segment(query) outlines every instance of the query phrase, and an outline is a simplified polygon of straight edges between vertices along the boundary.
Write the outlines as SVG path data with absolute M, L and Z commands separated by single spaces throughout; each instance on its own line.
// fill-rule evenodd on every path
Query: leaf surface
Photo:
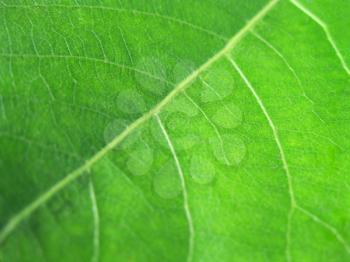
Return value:
M 348 1 L 242 1 L 106 1 L 31 1 L 11 0 L 0 3 L 0 248 L 0 261 L 315 261 L 348 261 L 350 256 L 349 205 L 350 138 L 349 129 L 349 73 L 350 54 L 347 47 L 350 7 Z

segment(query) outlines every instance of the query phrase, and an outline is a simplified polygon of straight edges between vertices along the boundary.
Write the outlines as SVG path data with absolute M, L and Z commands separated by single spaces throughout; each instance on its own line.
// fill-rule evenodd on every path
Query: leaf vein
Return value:
M 127 69 L 144 75 L 148 77 L 165 83 L 169 85 L 174 85 L 174 83 L 172 83 L 162 78 L 153 75 L 146 71 L 141 70 L 131 66 L 125 65 L 118 63 L 105 59 L 98 58 L 85 56 L 68 55 L 48 54 L 28 54 L 0 53 L 0 56 L 12 58 L 12 57 L 25 58 L 51 59 L 70 59 L 83 60 L 97 63 L 101 63 L 118 67 L 122 69 Z
M 343 68 L 349 76 L 350 74 L 350 70 L 347 65 L 345 61 L 345 60 L 336 44 L 336 43 L 331 34 L 326 23 L 319 18 L 318 16 L 313 13 L 298 1 L 296 0 L 290 0 L 291 3 L 309 17 L 314 21 L 321 27 L 325 34 L 327 39 L 334 50 Z
M 283 147 L 278 134 L 278 131 L 262 100 L 255 90 L 254 88 L 244 73 L 241 69 L 236 63 L 233 58 L 228 55 L 226 57 L 238 73 L 245 83 L 249 90 L 252 94 L 256 100 L 264 115 L 267 120 L 270 127 L 272 131 L 274 139 L 277 145 L 284 170 L 287 178 L 288 186 L 288 191 L 290 198 L 290 208 L 288 214 L 287 222 L 286 241 L 286 257 L 287 261 L 291 261 L 290 251 L 291 233 L 291 220 L 293 213 L 294 208 L 295 210 L 296 204 L 292 181 L 292 177 L 290 173 L 289 168 L 284 151 Z
M 95 191 L 92 179 L 90 177 L 89 186 L 89 192 L 92 206 L 93 222 L 94 227 L 93 228 L 93 251 L 92 262 L 98 262 L 99 260 L 100 239 L 100 223 L 99 212 L 96 197 Z
M 179 176 L 182 189 L 185 213 L 188 225 L 189 235 L 189 243 L 187 261 L 190 262 L 192 261 L 193 255 L 194 243 L 195 233 L 193 223 L 192 215 L 190 211 L 189 205 L 188 194 L 185 180 L 182 168 L 176 152 L 172 142 L 167 131 L 157 113 L 155 117 L 158 123 L 167 142 L 169 148 L 173 157 L 178 173 Z

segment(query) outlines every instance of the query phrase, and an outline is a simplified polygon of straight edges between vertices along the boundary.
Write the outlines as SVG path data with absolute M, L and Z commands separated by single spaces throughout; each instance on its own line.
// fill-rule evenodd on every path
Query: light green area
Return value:
M 283 0 L 263 1 L 226 0 L 216 1 L 138 1 L 80 0 L 43 1 L 2 0 L 0 7 L 0 261 L 209 261 L 350 261 L 350 152 L 350 77 L 347 65 L 350 61 L 349 41 L 350 6 L 348 1 L 305 0 L 300 2 Z

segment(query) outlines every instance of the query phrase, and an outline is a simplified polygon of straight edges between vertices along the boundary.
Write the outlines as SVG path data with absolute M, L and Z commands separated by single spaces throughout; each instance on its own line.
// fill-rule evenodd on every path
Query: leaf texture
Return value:
M 247 1 L 240 0 L 202 1 L 107 1 L 43 1 L 6 0 L 0 4 L 0 261 L 312 261 L 350 261 L 349 206 L 350 137 L 349 120 L 349 73 L 350 54 L 348 50 L 350 6 L 348 1 L 269 0 Z

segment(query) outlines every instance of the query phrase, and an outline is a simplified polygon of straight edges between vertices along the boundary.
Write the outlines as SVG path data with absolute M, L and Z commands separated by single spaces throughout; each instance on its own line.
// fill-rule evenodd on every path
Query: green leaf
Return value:
M 37 1 L 1 0 L 0 8 L 0 261 L 313 261 L 350 261 L 350 182 L 349 75 L 350 51 L 348 47 L 350 14 L 350 3 L 345 0 L 285 0 L 125 1 L 41 0 Z

